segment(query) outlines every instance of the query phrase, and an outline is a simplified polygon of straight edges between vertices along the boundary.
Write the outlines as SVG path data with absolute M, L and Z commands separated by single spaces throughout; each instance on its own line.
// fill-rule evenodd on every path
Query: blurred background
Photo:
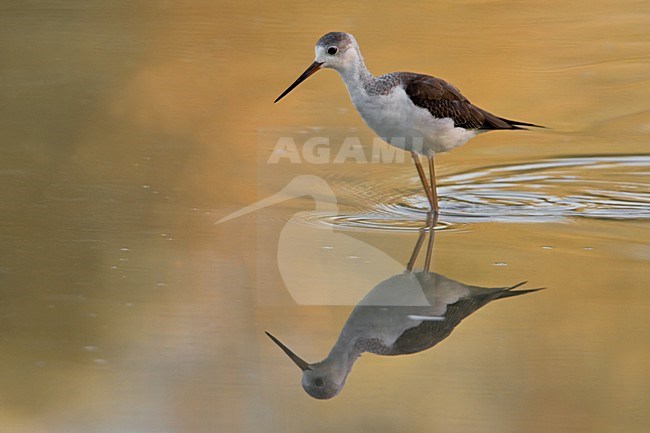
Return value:
M 381 1 L 311 3 L 297 2 L 4 0 L 0 10 L 0 430 L 15 433 L 314 431 L 646 432 L 650 423 L 650 347 L 649 248 L 650 9 L 644 1 L 418 1 L 407 4 Z M 404 70 L 433 74 L 452 82 L 474 103 L 501 116 L 548 126 L 549 131 L 485 133 L 461 148 L 437 158 L 443 212 L 435 246 L 434 271 L 467 284 L 504 287 L 522 281 L 548 290 L 487 306 L 461 324 L 451 337 L 429 351 L 398 358 L 366 355 L 357 362 L 341 395 L 330 401 L 315 401 L 300 388 L 300 371 L 262 332 L 268 329 L 308 361 L 323 360 L 334 343 L 353 305 L 302 305 L 290 296 L 278 266 L 290 267 L 307 289 L 349 288 L 361 295 L 384 277 L 378 261 L 358 265 L 353 255 L 338 255 L 336 263 L 318 271 L 321 235 L 303 235 L 292 260 L 280 262 L 278 244 L 286 226 L 333 232 L 372 246 L 404 265 L 416 240 L 423 196 L 409 159 L 403 164 L 342 164 L 273 166 L 266 163 L 279 136 L 315 131 L 336 141 L 351 131 L 370 144 L 373 136 L 356 113 L 336 72 L 322 70 L 275 106 L 272 102 L 313 60 L 313 45 L 329 30 L 353 32 L 373 74 Z M 313 197 L 297 197 L 252 214 L 216 225 L 223 216 L 272 194 L 299 174 L 315 174 L 326 180 L 339 199 L 338 214 L 303 214 L 314 209 Z

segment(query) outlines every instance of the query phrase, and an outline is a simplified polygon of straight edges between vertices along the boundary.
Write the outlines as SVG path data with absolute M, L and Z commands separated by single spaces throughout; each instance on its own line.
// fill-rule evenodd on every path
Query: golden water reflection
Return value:
M 310 363 L 303 359 L 270 333 L 266 333 L 288 356 L 302 372 L 302 387 L 311 396 L 317 399 L 329 399 L 337 396 L 342 390 L 356 360 L 365 353 L 387 356 L 409 355 L 429 349 L 441 342 L 467 317 L 494 300 L 516 296 L 541 290 L 540 288 L 515 290 L 527 282 L 521 282 L 508 287 L 488 288 L 468 285 L 432 271 L 436 219 L 429 213 L 429 224 L 420 231 L 409 260 L 401 272 L 381 281 L 365 294 L 355 306 L 340 332 L 338 339 L 327 355 L 322 361 Z M 425 251 L 421 270 L 414 269 L 423 248 Z

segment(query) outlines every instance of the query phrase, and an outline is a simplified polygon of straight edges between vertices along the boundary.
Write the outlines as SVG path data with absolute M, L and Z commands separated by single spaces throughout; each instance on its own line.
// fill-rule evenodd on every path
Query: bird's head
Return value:
M 321 37 L 316 44 L 315 49 L 315 60 L 298 78 L 295 82 L 286 89 L 274 102 L 277 102 L 302 82 L 322 68 L 336 69 L 340 74 L 353 68 L 360 63 L 361 57 L 357 42 L 354 37 L 350 34 L 342 32 L 330 32 Z
M 318 399 L 329 399 L 334 397 L 339 394 L 345 383 L 348 371 L 340 368 L 336 363 L 325 361 L 319 363 L 309 364 L 297 355 L 271 334 L 267 332 L 266 333 L 292 360 L 302 371 L 302 385 L 304 390 L 312 397 Z
M 355 64 L 359 59 L 359 50 L 358 45 L 354 37 L 350 34 L 342 32 L 330 32 L 320 38 L 315 47 L 315 62 L 320 63 L 322 68 L 331 68 L 340 71 L 346 70 Z

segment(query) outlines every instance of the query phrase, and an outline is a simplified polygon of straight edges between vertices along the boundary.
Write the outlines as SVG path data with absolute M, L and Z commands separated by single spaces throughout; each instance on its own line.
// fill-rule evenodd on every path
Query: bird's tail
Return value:
M 516 296 L 528 293 L 535 292 L 546 288 L 523 289 L 524 290 L 512 290 L 519 287 L 527 283 L 527 281 L 523 281 L 512 286 L 504 289 L 503 290 L 500 295 L 497 299 L 499 299 Z
M 546 127 L 539 125 L 531 123 L 522 122 L 505 118 L 500 117 L 488 112 L 484 110 L 480 110 L 484 118 L 483 125 L 477 129 L 486 131 L 491 130 L 515 130 L 528 129 L 529 127 L 542 128 L 546 128 Z
M 546 127 L 544 126 L 531 123 L 522 122 L 503 118 L 500 119 L 504 121 L 514 128 L 515 129 L 528 129 L 528 127 L 542 128 L 546 129 Z

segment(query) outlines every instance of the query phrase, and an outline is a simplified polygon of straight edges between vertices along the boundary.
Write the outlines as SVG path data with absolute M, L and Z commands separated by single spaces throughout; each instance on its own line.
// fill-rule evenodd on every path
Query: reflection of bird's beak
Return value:
M 274 102 L 275 103 L 281 99 L 302 82 L 310 76 L 319 70 L 324 63 L 314 61 L 298 78 L 295 82 L 288 87 Z
M 276 338 L 268 332 L 264 332 L 286 353 L 302 371 L 311 370 L 311 369 L 308 363 L 302 359 L 281 342 Z

